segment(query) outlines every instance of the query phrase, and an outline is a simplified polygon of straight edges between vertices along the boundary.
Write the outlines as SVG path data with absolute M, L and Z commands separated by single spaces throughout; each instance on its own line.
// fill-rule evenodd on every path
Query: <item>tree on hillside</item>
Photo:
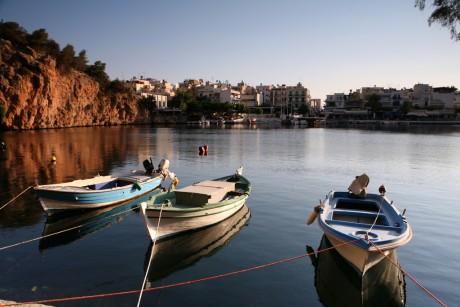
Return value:
M 27 42 L 27 31 L 18 24 L 19 23 L 13 22 L 2 22 L 4 21 L 0 22 L 0 38 L 10 41 L 13 45 L 14 46 L 18 47 L 19 46 L 24 46 Z
M 86 53 L 86 49 L 85 51 L 84 49 L 79 52 L 78 56 L 74 58 L 73 63 L 74 61 L 74 67 L 78 70 L 83 72 L 86 70 L 88 61 L 87 58 Z
M 86 69 L 85 73 L 87 74 L 93 78 L 100 84 L 102 89 L 106 89 L 110 81 L 109 77 L 105 71 L 106 65 L 107 64 L 100 62 L 102 61 L 96 61 L 93 65 L 89 65 Z
M 49 41 L 48 39 L 46 50 L 47 54 L 57 59 L 58 58 L 61 51 L 59 44 L 55 41 L 51 39 Z
M 439 23 L 443 27 L 449 28 L 451 34 L 451 38 L 456 41 L 460 41 L 460 34 L 458 30 L 457 31 L 457 26 L 460 26 L 460 0 L 433 0 L 434 11 L 431 14 L 428 20 L 429 25 L 435 23 Z M 416 0 L 415 5 L 417 7 L 421 10 L 424 10 L 426 5 L 426 0 Z
M 38 29 L 40 30 L 36 30 L 31 34 L 27 36 L 27 40 L 29 44 L 30 47 L 38 51 L 45 52 L 47 51 L 48 41 L 49 41 L 48 34 L 45 29 Z
M 73 46 L 69 44 L 62 49 L 57 58 L 57 64 L 60 69 L 65 72 L 69 72 L 74 66 L 75 51 Z

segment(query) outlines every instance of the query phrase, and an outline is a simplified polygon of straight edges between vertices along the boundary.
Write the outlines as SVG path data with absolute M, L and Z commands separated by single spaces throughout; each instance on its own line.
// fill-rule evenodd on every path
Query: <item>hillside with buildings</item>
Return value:
M 346 93 L 328 94 L 324 103 L 312 97 L 310 89 L 299 82 L 294 85 L 278 84 L 253 86 L 242 81 L 234 86 L 228 82 L 189 79 L 174 84 L 167 81 L 140 77 L 122 81 L 118 80 L 110 81 L 105 71 L 105 64 L 97 60 L 93 65 L 88 65 L 84 49 L 77 56 L 71 44 L 61 49 L 42 28 L 29 34 L 16 23 L 0 23 L 0 128 L 5 130 L 39 129 L 84 126 L 117 125 L 160 123 L 177 124 L 205 116 L 209 118 L 236 117 L 243 113 L 274 117 L 293 115 L 304 117 L 324 116 L 327 121 L 384 120 L 423 120 L 452 121 L 459 120 L 460 92 L 454 87 L 442 87 L 434 88 L 428 84 L 416 84 L 411 88 L 398 89 L 378 87 L 366 87 Z
M 366 120 L 370 119 L 393 120 L 431 120 L 446 121 L 459 119 L 460 103 L 460 92 L 454 87 L 443 87 L 435 88 L 427 84 L 416 84 L 411 88 L 406 88 L 400 89 L 377 87 L 364 87 L 359 90 L 353 91 L 350 90 L 350 94 L 338 93 L 328 95 L 325 101 L 324 110 L 325 116 L 327 120 Z

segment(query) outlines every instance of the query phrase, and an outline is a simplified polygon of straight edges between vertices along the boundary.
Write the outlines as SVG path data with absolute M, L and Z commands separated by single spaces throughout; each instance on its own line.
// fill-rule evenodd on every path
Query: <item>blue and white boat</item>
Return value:
M 385 188 L 381 186 L 378 194 L 367 194 L 367 186 L 369 179 L 366 174 L 357 177 L 350 186 L 347 192 L 341 192 L 331 191 L 320 205 L 315 208 L 319 215 L 318 222 L 319 226 L 332 244 L 343 257 L 362 275 L 370 268 L 378 263 L 393 250 L 408 243 L 412 237 L 412 230 L 405 217 L 385 195 Z M 313 213 L 308 222 L 309 225 L 313 220 Z
M 96 176 L 92 178 L 62 183 L 45 185 L 38 185 L 34 187 L 35 193 L 45 211 L 49 215 L 64 211 L 80 209 L 90 209 L 99 208 L 116 204 L 135 198 L 150 192 L 159 187 L 162 181 L 168 177 L 175 178 L 174 173 L 169 172 L 169 161 L 164 159 L 160 163 L 158 170 L 154 170 L 152 163 L 148 160 L 144 161 L 145 171 L 137 170 L 131 172 L 120 176 Z

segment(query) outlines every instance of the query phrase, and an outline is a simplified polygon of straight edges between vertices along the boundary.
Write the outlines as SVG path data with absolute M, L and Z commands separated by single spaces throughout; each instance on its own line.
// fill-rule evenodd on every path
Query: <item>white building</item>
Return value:
M 143 92 L 142 94 L 141 92 L 141 97 L 153 97 L 156 103 L 156 107 L 159 109 L 163 109 L 168 107 L 168 96 L 166 95 L 157 94 L 151 93 L 147 93 Z
M 271 91 L 273 86 L 271 85 L 264 85 L 260 84 L 259 86 L 256 86 L 256 90 L 259 92 L 260 96 L 260 104 L 263 105 L 271 105 L 272 100 L 271 97 Z

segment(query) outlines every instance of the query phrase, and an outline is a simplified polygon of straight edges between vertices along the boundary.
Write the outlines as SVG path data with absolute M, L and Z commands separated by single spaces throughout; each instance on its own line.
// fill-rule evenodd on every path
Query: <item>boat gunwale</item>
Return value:
M 384 196 L 376 194 L 368 194 L 369 197 L 361 199 L 353 199 L 356 201 L 369 201 L 369 198 L 375 200 L 382 196 L 383 202 L 376 202 L 382 212 L 386 206 L 391 209 L 390 216 L 386 213 L 378 213 L 370 211 L 363 211 L 336 209 L 334 207 L 338 200 L 342 198 L 346 198 L 347 192 L 340 192 L 330 191 L 322 205 L 329 210 L 325 213 L 321 213 L 318 220 L 318 224 L 325 234 L 335 237 L 339 241 L 344 242 L 350 242 L 361 238 L 352 234 L 353 231 L 360 230 L 370 230 L 371 228 L 380 231 L 393 231 L 399 233 L 399 235 L 388 235 L 387 237 L 376 240 L 372 240 L 372 244 L 365 239 L 352 243 L 352 245 L 366 251 L 374 251 L 378 250 L 373 245 L 374 244 L 381 249 L 386 250 L 398 247 L 403 245 L 410 241 L 412 237 L 412 231 L 410 226 L 405 219 L 393 204 Z M 357 216 L 374 217 L 380 216 L 385 218 L 390 223 L 389 217 L 398 222 L 400 226 L 392 226 L 388 222 L 389 226 L 379 225 L 373 225 L 365 223 L 338 220 L 326 219 L 325 216 L 332 217 L 330 213 L 334 213 L 338 212 Z M 332 226 L 332 224 L 345 227 L 350 229 L 350 233 L 346 233 Z
M 141 181 L 132 180 L 132 183 L 126 185 L 103 189 L 91 189 L 84 186 L 79 186 L 61 185 L 63 184 L 55 185 L 38 185 L 33 188 L 37 193 L 44 192 L 68 194 L 89 194 L 104 193 L 108 193 L 116 191 L 129 189 L 133 189 L 136 182 L 141 186 L 144 186 L 149 184 L 160 179 L 160 182 L 158 186 L 161 185 L 161 180 L 163 180 L 161 176 L 157 176 Z M 125 177 L 113 178 L 113 180 L 105 181 L 108 182 L 121 179 L 125 181 Z
M 204 211 L 221 207 L 227 206 L 239 201 L 247 199 L 249 196 L 252 188 L 250 183 L 243 175 L 238 175 L 239 179 L 236 183 L 236 185 L 239 184 L 239 187 L 236 186 L 236 190 L 240 190 L 243 192 L 237 191 L 233 191 L 241 193 L 241 195 L 234 195 L 230 198 L 226 198 L 218 202 L 214 203 L 207 203 L 203 205 L 196 206 L 188 205 L 183 205 L 163 206 L 165 201 L 171 200 L 171 203 L 175 203 L 176 196 L 174 190 L 172 191 L 161 193 L 154 195 L 147 201 L 146 212 L 151 211 L 159 211 L 161 210 L 167 212 L 188 212 L 188 213 Z M 225 181 L 236 175 L 230 175 L 211 180 L 212 181 Z

